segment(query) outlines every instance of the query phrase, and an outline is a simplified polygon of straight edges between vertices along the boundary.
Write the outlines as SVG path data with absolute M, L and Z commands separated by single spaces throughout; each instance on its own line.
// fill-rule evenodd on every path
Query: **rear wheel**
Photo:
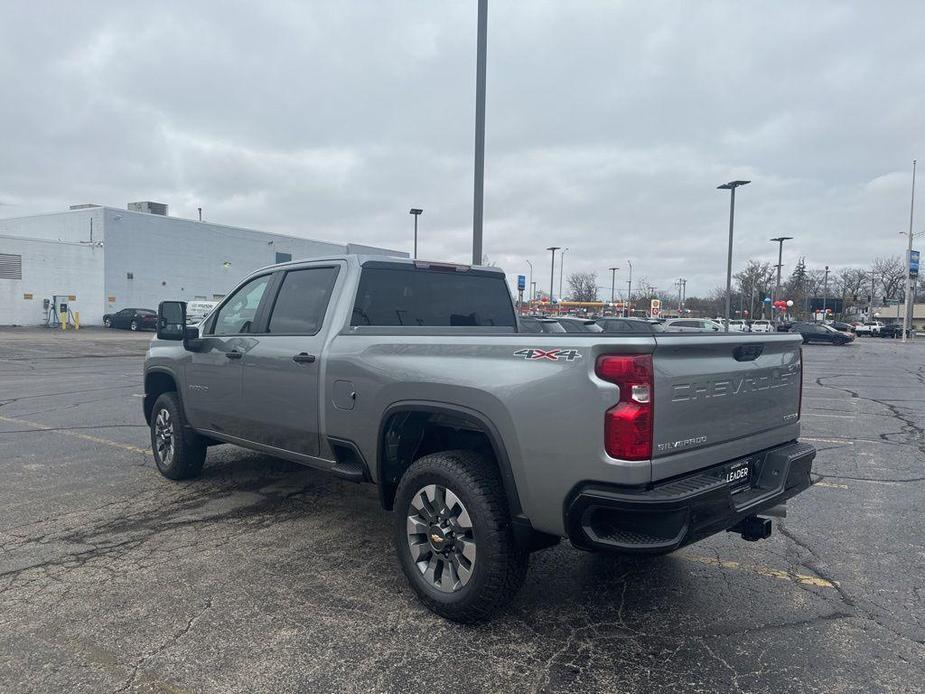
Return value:
M 112 322 L 110 317 L 105 317 L 103 321 L 104 327 L 109 328 L 113 327 L 112 326 Z
M 176 392 L 166 392 L 158 397 L 152 410 L 150 426 L 152 449 L 156 465 L 161 474 L 170 479 L 177 480 L 192 478 L 200 474 L 206 456 L 206 445 L 204 439 L 194 432 L 188 430 L 183 412 Z
M 401 567 L 417 596 L 429 609 L 448 619 L 463 623 L 472 623 L 486 618 L 509 603 L 523 582 L 527 570 L 529 554 L 515 544 L 506 497 L 497 468 L 483 456 L 470 451 L 457 450 L 431 454 L 418 459 L 405 473 L 400 482 L 395 499 L 394 541 Z

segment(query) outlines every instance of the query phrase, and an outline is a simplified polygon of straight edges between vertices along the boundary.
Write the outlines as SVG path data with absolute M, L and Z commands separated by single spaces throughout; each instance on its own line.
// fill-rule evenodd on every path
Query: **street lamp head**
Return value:
M 545 250 L 551 251 L 555 251 L 560 249 L 562 247 L 558 247 L 552 246 L 554 247 L 549 247 Z
M 619 267 L 611 267 L 607 269 L 610 271 L 616 271 L 620 269 Z
M 794 237 L 787 237 L 781 236 L 783 237 L 778 237 L 770 239 L 769 240 L 769 241 L 774 242 L 783 242 L 787 240 L 793 240 Z
M 733 189 L 750 183 L 752 181 L 746 180 L 735 180 L 718 186 L 717 189 Z
M 409 214 L 415 215 L 419 215 L 423 213 L 423 209 L 419 208 L 411 208 Z

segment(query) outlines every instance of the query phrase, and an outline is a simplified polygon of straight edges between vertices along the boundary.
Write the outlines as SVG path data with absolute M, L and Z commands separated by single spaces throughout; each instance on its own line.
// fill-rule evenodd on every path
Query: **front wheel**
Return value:
M 152 411 L 150 425 L 152 449 L 156 465 L 160 473 L 169 479 L 178 480 L 195 477 L 200 474 L 206 455 L 206 446 L 204 440 L 198 434 L 187 430 L 184 414 L 176 392 L 167 392 L 158 396 Z
M 450 620 L 462 623 L 472 623 L 485 619 L 511 601 L 523 582 L 530 555 L 515 543 L 504 489 L 496 466 L 484 457 L 471 451 L 458 450 L 431 454 L 418 459 L 404 474 L 399 484 L 395 500 L 394 542 L 402 570 L 419 599 L 432 611 Z
M 138 330 L 138 326 L 137 321 L 133 320 L 132 320 L 130 324 L 130 330 L 132 331 L 136 331 Z

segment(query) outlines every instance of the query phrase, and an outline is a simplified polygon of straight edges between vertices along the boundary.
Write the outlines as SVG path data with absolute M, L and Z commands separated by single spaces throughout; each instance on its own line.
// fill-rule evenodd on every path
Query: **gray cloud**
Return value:
M 915 2 L 750 4 L 727 2 L 532 2 L 490 5 L 485 252 L 511 274 L 527 271 L 526 258 L 533 260 L 540 287 L 548 281 L 548 244 L 570 247 L 565 271 L 596 270 L 608 286 L 607 267 L 633 261 L 635 274 L 665 288 L 683 274 L 690 294 L 705 292 L 722 283 L 728 199 L 715 185 L 740 176 L 755 181 L 738 195 L 736 258 L 773 257 L 772 235 L 797 236 L 785 249 L 786 265 L 805 254 L 811 265 L 867 264 L 875 255 L 902 252 L 901 230 L 907 227 L 911 158 L 924 152 L 925 58 L 920 46 L 925 7 Z M 118 2 L 15 4 L 6 7 L 0 31 L 1 104 L 0 195 L 6 216 L 56 210 L 76 201 L 115 204 L 146 197 L 166 201 L 174 214 L 193 217 L 199 205 L 208 219 L 306 236 L 410 247 L 409 206 L 422 205 L 421 254 L 464 262 L 469 258 L 471 220 L 475 17 L 474 2 L 358 2 L 164 3 L 151 7 Z

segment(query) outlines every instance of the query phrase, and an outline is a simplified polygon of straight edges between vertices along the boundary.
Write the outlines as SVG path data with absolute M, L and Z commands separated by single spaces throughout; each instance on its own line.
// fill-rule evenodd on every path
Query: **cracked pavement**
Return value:
M 458 692 L 510 691 L 589 692 L 677 691 L 808 692 L 925 692 L 925 340 L 904 346 L 893 340 L 861 339 L 849 347 L 806 346 L 802 436 L 820 450 L 814 467 L 818 484 L 792 501 L 770 540 L 754 543 L 723 534 L 660 558 L 627 558 L 579 552 L 566 544 L 534 554 L 525 586 L 510 609 L 487 624 L 467 628 L 444 621 L 417 604 L 392 555 L 388 514 L 379 508 L 375 490 L 231 446 L 212 447 L 201 479 L 176 484 L 161 477 L 153 467 L 141 410 L 141 363 L 149 336 L 97 329 L 63 335 L 43 330 L 0 329 L 0 692 L 416 692 L 423 672 L 439 672 L 438 681 Z

